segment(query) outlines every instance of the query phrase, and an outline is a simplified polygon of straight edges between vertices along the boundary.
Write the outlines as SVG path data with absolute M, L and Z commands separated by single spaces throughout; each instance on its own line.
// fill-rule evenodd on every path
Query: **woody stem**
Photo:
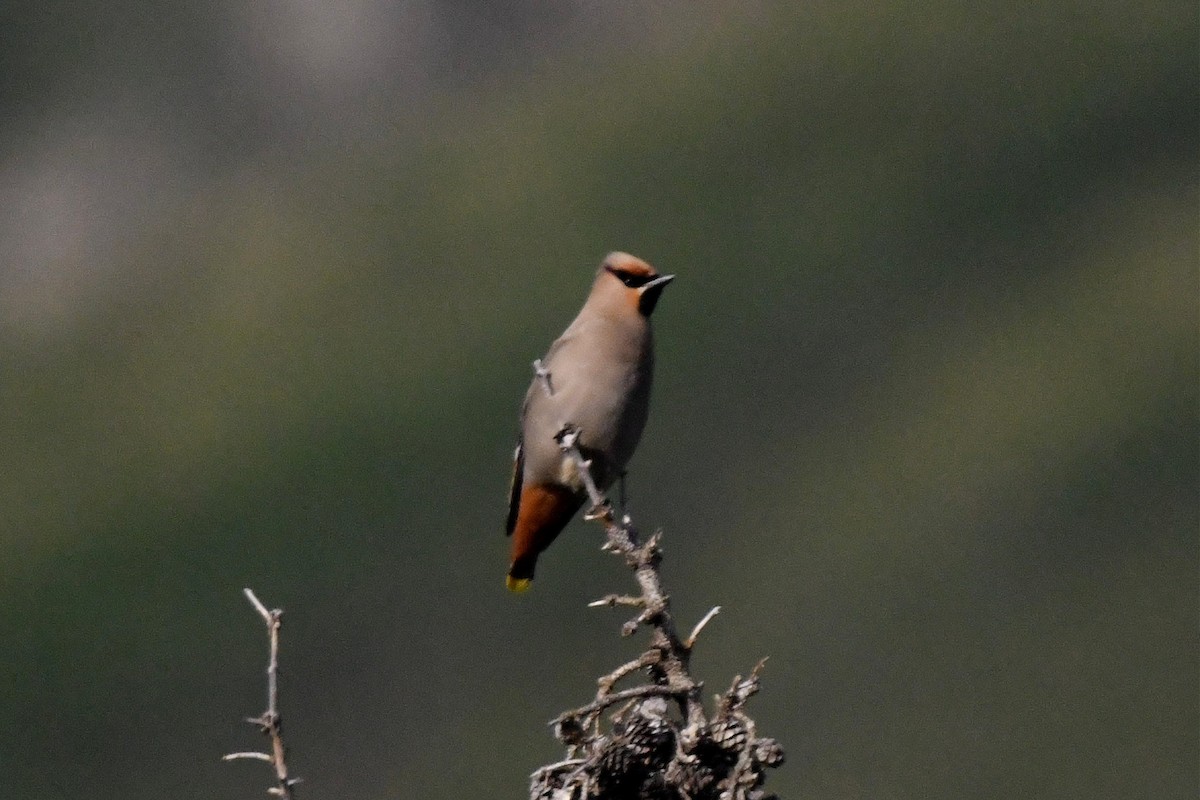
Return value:
M 591 517 L 605 527 L 607 539 L 606 548 L 622 555 L 633 570 L 642 594 L 635 598 L 611 598 L 606 605 L 636 605 L 642 608 L 641 613 L 623 627 L 622 634 L 629 635 L 642 625 L 652 628 L 651 647 L 642 659 L 654 673 L 658 692 L 676 699 L 686 719 L 685 732 L 690 730 L 695 737 L 706 722 L 700 696 L 702 686 L 690 676 L 689 665 L 693 635 L 687 643 L 679 637 L 669 603 L 669 597 L 662 587 L 659 571 L 661 556 L 657 534 L 640 543 L 636 530 L 627 516 L 618 522 L 607 499 L 599 490 L 591 474 L 589 462 L 585 460 L 577 445 L 581 431 L 573 426 L 565 426 L 555 437 L 563 453 L 574 461 L 593 506 Z M 612 693 L 614 681 L 602 682 L 594 702 L 562 716 L 587 719 L 613 704 L 613 697 L 624 697 L 626 692 Z M 618 679 L 629 673 L 619 670 L 613 675 Z
M 259 599 L 251 589 L 247 588 L 242 591 L 248 600 L 262 618 L 267 628 L 269 642 L 267 708 L 259 717 L 247 718 L 248 722 L 257 726 L 270 739 L 271 753 L 249 752 L 232 753 L 224 756 L 223 760 L 251 759 L 265 761 L 273 766 L 276 776 L 276 786 L 269 789 L 269 793 L 284 800 L 294 800 L 294 786 L 299 780 L 289 776 L 286 760 L 286 748 L 282 737 L 281 718 L 278 709 L 278 667 L 279 635 L 283 612 L 279 609 L 268 609 Z

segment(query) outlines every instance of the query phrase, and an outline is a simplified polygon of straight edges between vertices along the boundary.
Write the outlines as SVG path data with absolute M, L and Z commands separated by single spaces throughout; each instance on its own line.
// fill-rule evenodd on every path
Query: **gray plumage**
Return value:
M 554 436 L 570 423 L 581 431 L 579 443 L 583 455 L 592 461 L 591 472 L 599 488 L 607 488 L 620 475 L 640 440 L 647 419 L 654 364 L 653 332 L 649 317 L 663 288 L 674 276 L 660 276 L 648 263 L 624 253 L 612 253 L 603 261 L 586 302 L 566 331 L 552 344 L 527 392 L 521 415 L 521 436 L 516 455 L 507 529 L 514 535 L 510 588 L 514 578 L 530 578 L 537 553 L 545 549 L 583 502 L 583 484 L 572 462 L 560 451 Z M 557 495 L 551 514 L 539 494 L 525 494 L 532 491 Z M 537 516 L 527 508 L 522 516 L 523 504 L 533 505 L 537 501 Z

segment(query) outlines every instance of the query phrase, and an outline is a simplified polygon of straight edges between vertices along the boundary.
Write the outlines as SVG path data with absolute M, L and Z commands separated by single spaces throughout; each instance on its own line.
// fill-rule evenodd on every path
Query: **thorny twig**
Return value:
M 764 800 L 775 797 L 761 791 L 765 768 L 779 765 L 784 752 L 773 739 L 757 738 L 754 722 L 743 712 L 744 703 L 758 690 L 761 661 L 746 681 L 738 675 L 728 693 L 717 698 L 717 712 L 708 719 L 701 698 L 702 685 L 689 674 L 690 655 L 700 634 L 721 608 L 715 606 L 695 625 L 686 639 L 681 639 L 658 573 L 661 556 L 658 532 L 643 542 L 627 513 L 618 517 L 592 476 L 591 465 L 579 449 L 580 430 L 568 424 L 555 437 L 562 451 L 574 464 L 592 505 L 584 518 L 599 522 L 607 532 L 603 549 L 619 554 L 634 571 L 640 595 L 609 594 L 588 606 L 629 607 L 641 610 L 621 627 L 625 637 L 644 627 L 650 630 L 650 647 L 640 656 L 598 679 L 594 701 L 560 715 L 553 722 L 556 736 L 569 748 L 567 760 L 538 769 L 531 777 L 532 800 L 574 800 L 657 797 L 723 800 Z M 615 684 L 638 672 L 645 672 L 652 682 L 618 691 Z M 612 716 L 611 732 L 603 732 L 600 720 L 605 710 L 623 704 Z M 672 720 L 667 701 L 673 701 L 680 721 Z
M 278 708 L 278 652 L 282 613 L 281 609 L 268 609 L 248 587 L 242 590 L 249 601 L 263 619 L 267 627 L 270 645 L 270 652 L 267 670 L 268 683 L 267 698 L 267 708 L 261 716 L 246 718 L 247 722 L 258 727 L 271 740 L 271 752 L 237 752 L 224 755 L 223 760 L 228 761 L 245 759 L 266 761 L 274 767 L 277 785 L 268 789 L 268 793 L 286 800 L 294 800 L 294 787 L 301 779 L 289 777 L 286 761 L 286 749 L 282 735 L 282 723 Z
M 669 599 L 661 585 L 657 568 L 661 557 L 657 534 L 640 544 L 637 531 L 627 517 L 618 522 L 611 506 L 592 478 L 589 461 L 584 459 L 578 447 L 579 430 L 568 425 L 557 436 L 561 448 L 575 463 L 592 505 L 586 517 L 602 523 L 607 535 L 607 548 L 625 556 L 628 564 L 634 568 L 641 591 L 641 598 L 607 597 L 600 604 L 638 605 L 643 611 L 623 626 L 623 635 L 631 635 L 640 626 L 652 627 L 650 652 L 656 655 L 654 666 L 656 681 L 666 689 L 663 693 L 675 697 L 690 728 L 697 732 L 704 722 L 703 708 L 700 699 L 702 685 L 692 679 L 688 670 L 691 646 L 679 637 L 669 605 Z M 612 690 L 612 684 L 602 682 L 595 702 L 560 716 L 559 721 L 571 716 L 587 719 L 609 705 L 603 695 Z

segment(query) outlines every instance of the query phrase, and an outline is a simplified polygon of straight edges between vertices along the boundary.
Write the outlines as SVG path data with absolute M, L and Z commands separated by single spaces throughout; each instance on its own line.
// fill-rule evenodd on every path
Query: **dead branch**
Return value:
M 555 436 L 561 449 L 575 464 L 592 506 L 584 518 L 599 522 L 607 535 L 602 549 L 621 556 L 634 573 L 640 594 L 610 594 L 588 605 L 592 607 L 633 607 L 640 611 L 622 625 L 622 635 L 631 635 L 641 628 L 649 629 L 650 645 L 642 655 L 599 678 L 593 701 L 559 715 L 552 723 L 557 737 L 568 747 L 568 759 L 539 769 L 531 775 L 531 800 L 604 800 L 654 798 L 661 800 L 773 800 L 761 789 L 766 769 L 783 763 L 783 750 L 774 739 L 757 737 L 755 724 L 742 707 L 758 689 L 762 660 L 745 680 L 738 676 L 727 693 L 717 698 L 717 711 L 709 719 L 701 699 L 702 685 L 690 674 L 690 656 L 700 634 L 721 609 L 714 606 L 682 640 L 660 577 L 661 551 L 658 532 L 643 541 L 628 514 L 617 515 L 593 479 L 590 462 L 584 458 L 578 446 L 580 430 L 567 425 Z M 618 691 L 615 684 L 637 673 L 644 673 L 650 682 Z M 605 729 L 601 719 L 606 710 L 623 704 Z
M 271 741 L 271 752 L 237 752 L 224 755 L 223 760 L 228 761 L 244 759 L 264 761 L 273 765 L 276 776 L 276 785 L 268 789 L 268 793 L 286 800 L 295 800 L 294 787 L 301 779 L 289 777 L 286 761 L 286 749 L 282 734 L 282 721 L 278 709 L 278 652 L 282 613 L 281 609 L 267 609 L 250 588 L 244 588 L 244 594 L 265 622 L 269 639 L 269 658 L 267 670 L 267 709 L 260 716 L 247 718 L 247 722 L 257 727 Z

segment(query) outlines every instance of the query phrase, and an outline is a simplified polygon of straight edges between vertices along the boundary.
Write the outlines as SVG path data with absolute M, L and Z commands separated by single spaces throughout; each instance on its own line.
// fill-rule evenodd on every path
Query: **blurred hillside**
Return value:
M 529 596 L 504 592 L 503 504 L 518 405 L 535 359 L 572 317 L 604 252 L 624 248 L 679 276 L 656 311 L 659 364 L 651 422 L 630 474 L 634 513 L 642 526 L 665 528 L 666 583 L 685 622 L 721 603 L 693 664 L 713 692 L 769 654 L 763 693 L 749 709 L 789 755 L 770 786 L 784 798 L 1189 798 L 1200 784 L 1198 309 L 1200 91 L 1196 8 L 1187 3 L 806 5 L 634 4 L 617 13 L 586 3 L 355 3 L 343 6 L 114 4 L 87 16 L 62 4 L 8 3 L 0 14 L 0 387 L 5 524 L 0 525 L 0 797 L 247 798 L 267 787 L 261 765 L 219 763 L 220 754 L 256 743 L 241 717 L 261 710 L 262 633 L 240 587 L 285 608 L 283 711 L 305 798 L 524 797 L 529 771 L 560 753 L 544 721 L 591 694 L 596 676 L 639 648 L 616 637 L 620 617 L 583 605 L 629 581 L 578 522 L 546 556 Z

